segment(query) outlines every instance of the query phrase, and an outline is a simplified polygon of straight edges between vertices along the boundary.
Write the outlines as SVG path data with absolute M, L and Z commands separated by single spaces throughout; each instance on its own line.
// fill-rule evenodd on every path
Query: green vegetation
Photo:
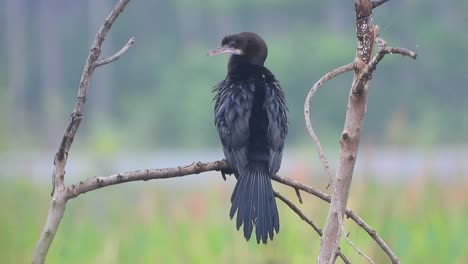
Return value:
M 280 201 L 279 205 L 282 223 L 281 230 L 275 241 L 267 246 L 259 245 L 252 241 L 247 244 L 228 216 L 230 191 L 232 186 L 221 181 L 215 176 L 191 176 L 194 177 L 211 177 L 210 184 L 196 188 L 183 187 L 184 179 L 177 180 L 178 186 L 156 181 L 141 184 L 113 187 L 84 195 L 70 202 L 48 257 L 48 263 L 308 263 L 313 262 L 318 251 L 320 240 L 311 228 Z M 437 184 L 426 178 L 419 178 L 405 185 L 384 185 L 371 182 L 355 182 L 350 199 L 350 207 L 367 221 L 392 247 L 403 263 L 468 263 L 468 249 L 466 220 L 468 216 L 466 183 Z M 39 187 L 19 180 L 14 182 L 2 181 L 0 187 L 0 263 L 28 263 L 46 214 L 49 200 L 47 186 Z M 346 229 L 352 240 L 378 263 L 388 263 L 388 260 L 366 233 L 349 220 L 346 220 Z M 303 194 L 304 204 L 300 207 L 319 224 L 323 226 L 327 208 L 323 202 Z M 366 262 L 343 240 L 342 249 L 354 264 Z M 298 202 L 293 191 L 281 185 L 280 190 L 293 201 Z
M 132 1 L 110 32 L 102 53 L 106 56 L 116 51 L 133 35 L 137 43 L 117 62 L 97 70 L 92 80 L 83 121 L 72 148 L 73 153 L 86 150 L 93 166 L 110 170 L 116 167 L 110 160 L 119 155 L 172 150 L 187 151 L 220 148 L 213 122 L 211 87 L 225 76 L 227 57 L 210 58 L 205 55 L 208 50 L 217 46 L 224 35 L 241 31 L 257 31 L 268 43 L 269 55 L 266 65 L 273 71 L 284 87 L 290 111 L 290 127 L 286 147 L 288 151 L 313 149 L 303 123 L 303 102 L 308 90 L 322 74 L 353 59 L 356 48 L 353 1 L 251 1 L 247 0 L 227 1 L 211 0 L 196 4 L 189 0 L 161 1 Z M 321 239 L 310 228 L 280 202 L 281 232 L 272 244 L 259 246 L 253 241 L 246 243 L 228 216 L 232 187 L 216 178 L 208 184 L 186 184 L 185 179 L 121 185 L 86 194 L 70 202 L 48 257 L 48 263 L 308 263 L 315 261 Z M 418 53 L 417 61 L 390 55 L 380 64 L 372 82 L 362 140 L 363 144 L 373 149 L 383 145 L 400 146 L 403 153 L 410 145 L 438 153 L 440 147 L 461 146 L 468 141 L 468 95 L 467 82 L 468 35 L 465 30 L 468 1 L 391 1 L 374 13 L 374 23 L 380 25 L 380 34 L 390 45 L 410 48 Z M 29 151 L 38 151 L 50 164 L 73 105 L 83 65 L 93 36 L 114 1 L 69 1 L 59 4 L 46 1 L 0 0 L 4 29 L 0 34 L 0 154 L 6 157 L 0 165 L 0 171 L 17 171 L 8 159 L 20 159 L 25 166 Z M 404 263 L 468 263 L 468 206 L 466 174 L 460 173 L 458 180 L 444 180 L 443 175 L 437 175 L 438 182 L 432 182 L 430 167 L 421 176 L 414 175 L 404 183 L 397 184 L 358 179 L 353 182 L 349 205 L 387 241 Z M 39 185 L 30 180 L 41 178 L 14 174 L 0 176 L 0 263 L 28 263 L 45 218 L 50 200 L 49 178 L 45 177 Z M 349 73 L 326 84 L 312 102 L 312 119 L 325 148 L 337 149 L 352 77 Z M 388 263 L 387 258 L 365 232 L 348 220 L 345 224 L 352 240 L 378 263 Z M 300 207 L 322 227 L 326 218 L 327 206 L 319 200 L 303 195 L 305 204 Z M 342 249 L 353 263 L 366 263 L 350 246 L 343 242 Z M 296 202 L 293 190 L 276 185 L 280 191 Z M 84 165 L 71 157 L 69 165 L 78 166 Z M 293 170 L 304 171 L 303 166 L 295 166 Z M 457 156 L 462 165 L 464 155 Z M 411 160 L 401 166 L 412 166 Z

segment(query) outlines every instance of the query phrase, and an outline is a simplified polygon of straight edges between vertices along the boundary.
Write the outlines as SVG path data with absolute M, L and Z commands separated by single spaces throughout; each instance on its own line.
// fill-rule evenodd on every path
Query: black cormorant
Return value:
M 225 54 L 231 54 L 225 79 L 215 87 L 215 123 L 222 143 L 225 156 L 237 180 L 231 199 L 232 206 L 230 212 L 231 219 L 237 211 L 236 226 L 238 230 L 242 224 L 245 238 L 249 240 L 255 225 L 257 243 L 267 243 L 268 235 L 272 241 L 274 235 L 274 231 L 279 232 L 279 217 L 271 182 L 271 177 L 277 173 L 281 165 L 284 143 L 288 128 L 287 111 L 284 95 L 279 82 L 275 77 L 264 65 L 267 55 L 267 47 L 263 39 L 255 33 L 249 32 L 243 32 L 224 37 L 220 48 L 210 51 L 208 55 Z

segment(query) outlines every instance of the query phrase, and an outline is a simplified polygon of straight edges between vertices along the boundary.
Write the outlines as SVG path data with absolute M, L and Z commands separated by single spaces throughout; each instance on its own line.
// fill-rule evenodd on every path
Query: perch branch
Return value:
M 118 173 L 107 176 L 93 177 L 81 182 L 67 186 L 64 190 L 65 198 L 70 199 L 74 198 L 84 193 L 106 187 L 127 182 L 138 181 L 145 181 L 157 179 L 163 179 L 186 176 L 193 174 L 198 174 L 210 171 L 221 171 L 229 169 L 228 164 L 223 160 L 219 161 L 209 162 L 204 163 L 200 162 L 195 162 L 189 165 L 170 168 L 158 169 L 147 169 L 125 172 Z M 315 196 L 326 202 L 330 203 L 331 197 L 327 194 L 313 187 L 300 183 L 288 178 L 276 175 L 271 178 L 279 183 L 283 184 L 292 188 L 297 189 Z M 388 246 L 367 223 L 350 209 L 346 209 L 345 214 L 368 233 L 383 250 L 390 256 L 396 256 Z
M 210 171 L 217 171 L 228 168 L 226 162 L 222 161 L 217 161 L 208 163 L 196 162 L 186 166 L 179 166 L 171 168 L 155 169 L 148 169 L 119 173 L 108 176 L 90 178 L 80 183 L 71 185 L 66 188 L 67 197 L 74 198 L 81 194 L 101 188 L 117 184 L 134 181 L 146 181 L 156 179 L 162 179 L 180 177 Z
M 303 202 L 299 189 L 295 188 L 297 189 L 295 189 L 296 195 L 298 198 L 300 204 L 303 204 Z
M 108 58 L 100 59 L 94 63 L 94 66 L 97 67 L 107 64 L 108 64 L 117 60 L 135 43 L 135 40 L 132 36 L 123 48 L 116 53 Z
M 349 63 L 349 64 L 342 66 L 331 71 L 326 74 L 319 79 L 313 86 L 310 90 L 306 97 L 304 105 L 304 114 L 306 126 L 309 134 L 314 141 L 317 148 L 318 154 L 329 180 L 329 185 L 332 180 L 332 175 L 328 161 L 323 150 L 320 142 L 312 126 L 310 118 L 310 109 L 311 99 L 322 85 L 329 80 L 338 76 L 339 75 L 354 69 L 354 63 Z
M 69 122 L 67 126 L 54 159 L 54 170 L 52 174 L 52 199 L 46 222 L 40 236 L 35 248 L 32 259 L 32 263 L 44 263 L 48 251 L 56 233 L 64 212 L 68 198 L 64 194 L 65 187 L 64 183 L 65 169 L 69 151 L 81 122 L 83 115 L 84 107 L 91 77 L 96 67 L 100 66 L 97 62 L 101 53 L 101 47 L 107 34 L 115 21 L 126 6 L 130 0 L 120 0 L 107 17 L 97 33 L 93 42 L 84 67 L 80 80 L 77 98 L 73 111 L 70 116 Z M 115 60 L 125 52 L 134 42 L 133 37 L 123 49 L 109 59 L 111 63 L 111 59 Z

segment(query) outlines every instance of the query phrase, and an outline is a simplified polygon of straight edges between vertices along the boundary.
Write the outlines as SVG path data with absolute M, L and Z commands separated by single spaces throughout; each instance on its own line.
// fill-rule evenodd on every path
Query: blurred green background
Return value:
M 303 102 L 308 91 L 315 81 L 331 69 L 353 60 L 356 47 L 353 1 L 246 1 L 139 0 L 131 2 L 108 35 L 103 52 L 104 56 L 113 54 L 133 35 L 137 42 L 119 61 L 96 70 L 90 88 L 84 119 L 71 150 L 66 179 L 68 183 L 94 176 L 141 168 L 157 168 L 220 159 L 222 155 L 213 122 L 211 88 L 225 76 L 227 57 L 207 57 L 205 52 L 218 46 L 223 36 L 234 32 L 256 31 L 268 42 L 269 54 L 266 64 L 281 82 L 286 94 L 290 112 L 290 128 L 281 175 L 325 189 L 326 179 L 303 123 Z M 468 2 L 415 1 L 391 1 L 374 12 L 374 23 L 380 26 L 380 34 L 390 45 L 409 48 L 419 53 L 416 61 L 398 56 L 387 56 L 374 75 L 349 206 L 367 221 L 389 244 L 404 263 L 468 263 L 468 197 L 468 88 L 468 37 L 466 33 Z M 28 263 L 48 208 L 53 157 L 73 106 L 83 65 L 95 32 L 116 1 L 28 0 L 0 0 L 0 231 L 0 263 Z M 258 246 L 252 241 L 247 244 L 228 217 L 233 178 L 224 183 L 219 175 L 213 173 L 171 180 L 124 184 L 86 194 L 70 202 L 48 257 L 48 263 L 307 263 L 315 262 L 320 240 L 306 224 L 279 202 L 282 230 L 273 243 Z M 312 103 L 312 119 L 332 164 L 336 161 L 352 74 L 348 73 L 330 82 L 317 94 Z M 389 262 L 369 236 L 347 219 L 346 228 L 354 242 L 379 263 Z M 327 212 L 326 204 L 304 194 L 305 202 L 300 207 L 323 227 Z M 365 262 L 343 241 L 342 249 L 353 263 Z M 282 186 L 274 186 L 297 202 L 294 192 Z

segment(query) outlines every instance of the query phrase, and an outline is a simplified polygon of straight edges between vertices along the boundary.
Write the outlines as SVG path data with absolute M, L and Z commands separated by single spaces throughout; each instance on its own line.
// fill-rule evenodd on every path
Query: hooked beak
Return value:
M 207 55 L 210 56 L 216 55 L 219 54 L 227 54 L 242 55 L 242 50 L 229 47 L 225 46 L 221 47 L 220 47 L 213 50 L 209 51 Z

